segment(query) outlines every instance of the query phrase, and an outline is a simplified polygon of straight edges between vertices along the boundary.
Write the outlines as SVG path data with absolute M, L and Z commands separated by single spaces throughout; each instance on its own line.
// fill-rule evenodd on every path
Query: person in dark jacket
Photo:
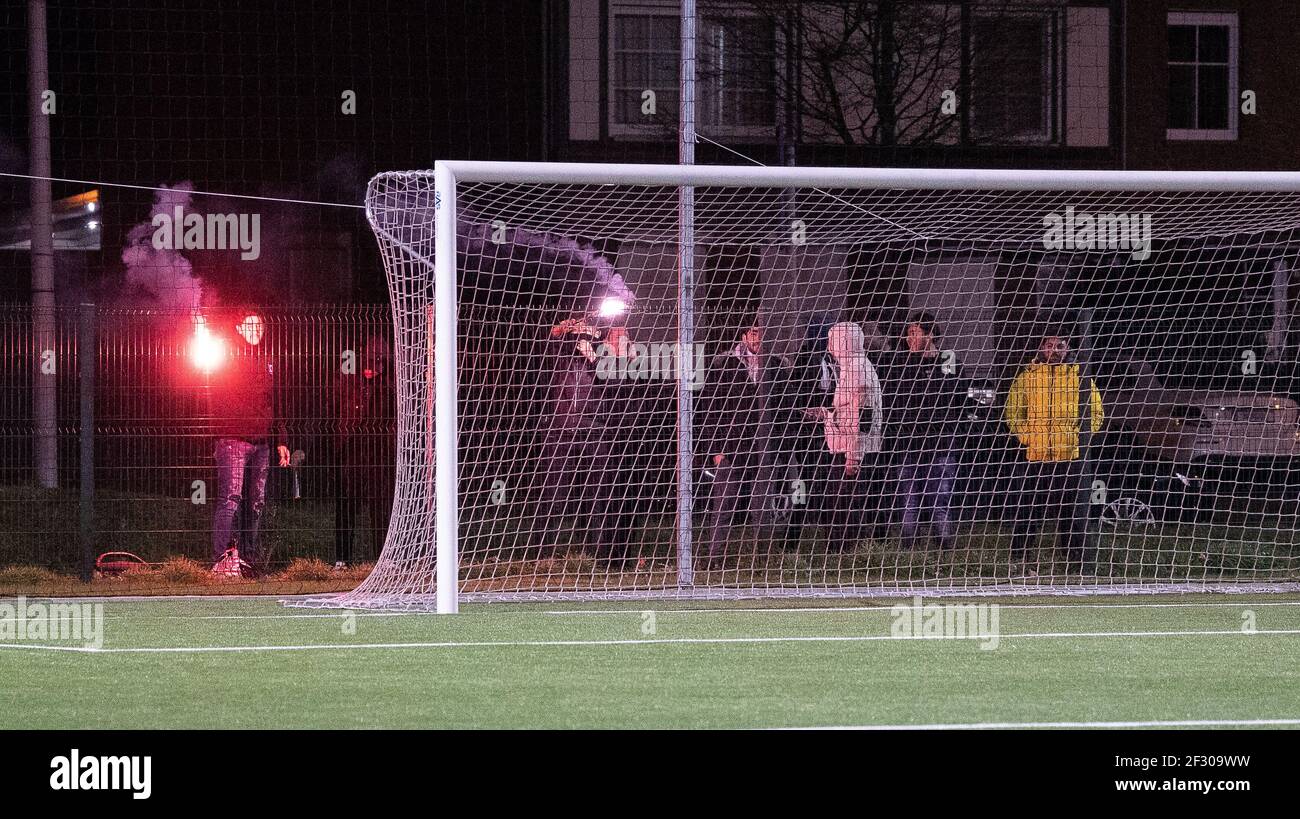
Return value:
M 336 568 L 352 562 L 352 543 L 363 504 L 368 507 L 373 543 L 376 548 L 382 547 L 390 522 L 396 473 L 395 388 L 391 375 L 391 354 L 387 339 L 378 336 L 368 339 L 355 371 L 340 373 L 335 390 L 337 426 L 334 432 L 334 445 L 337 468 L 335 554 Z
M 722 557 L 738 509 L 758 488 L 759 476 L 767 442 L 763 438 L 764 390 L 788 364 L 779 357 L 763 354 L 763 329 L 756 323 L 748 328 L 736 344 L 710 362 L 701 399 L 701 432 L 698 450 L 705 454 L 705 474 L 710 477 L 707 557 L 711 562 Z
M 600 329 L 584 319 L 568 319 L 552 328 L 551 339 L 556 348 L 553 380 L 547 402 L 548 419 L 544 434 L 541 459 L 542 487 L 537 508 L 542 534 L 542 555 L 553 554 L 563 535 L 588 541 L 601 555 L 618 558 L 625 555 L 631 532 L 635 480 L 629 427 L 633 422 L 629 382 L 607 375 L 627 372 L 627 367 L 609 363 L 608 356 L 626 357 L 632 354 L 627 331 L 621 326 Z
M 828 355 L 828 334 L 833 322 L 829 317 L 814 315 L 805 329 L 805 338 L 791 365 L 780 374 L 771 391 L 771 398 L 779 420 L 774 433 L 775 460 L 786 465 L 787 475 L 795 475 L 785 539 L 788 546 L 798 549 L 805 525 L 815 518 L 823 504 L 821 496 L 825 481 L 831 470 L 831 456 L 824 443 L 824 422 L 807 410 L 828 405 L 832 399 L 823 386 L 823 365 Z
M 957 470 L 956 441 L 961 428 L 966 386 L 956 361 L 942 361 L 937 343 L 942 331 L 931 313 L 919 313 L 906 323 L 900 341 L 900 348 L 884 370 L 885 412 L 887 446 L 896 460 L 897 491 L 894 502 L 901 508 L 901 528 L 904 545 L 915 548 L 921 517 L 927 515 L 940 548 L 951 549 L 955 544 L 955 524 L 951 509 Z
M 249 312 L 230 322 L 235 332 L 227 333 L 219 326 L 215 333 L 230 351 L 226 361 L 211 374 L 209 395 L 211 423 L 216 440 L 217 502 L 213 520 L 212 549 L 214 564 L 222 564 L 224 558 L 236 567 L 242 563 L 256 570 L 261 564 L 260 524 L 265 504 L 271 445 L 275 445 L 279 466 L 289 466 L 289 448 L 284 424 L 278 420 L 275 410 L 274 366 L 263 345 L 265 323 L 259 315 Z

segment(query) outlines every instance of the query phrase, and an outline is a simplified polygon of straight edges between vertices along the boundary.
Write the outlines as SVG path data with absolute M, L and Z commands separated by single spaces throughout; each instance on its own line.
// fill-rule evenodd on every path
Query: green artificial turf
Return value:
M 77 652 L 0 647 L 0 728 L 301 727 L 614 728 L 724 727 L 747 728 L 859 725 L 1300 719 L 1300 635 L 1262 632 L 1300 630 L 1300 595 L 1163 596 L 1001 599 L 999 648 L 984 651 L 979 640 L 890 640 L 893 600 L 692 603 L 466 604 L 459 616 L 355 614 L 284 607 L 267 598 L 104 601 L 104 652 Z M 1245 611 L 1253 612 L 1256 634 L 1241 633 Z M 147 653 L 113 653 L 128 648 L 166 649 Z

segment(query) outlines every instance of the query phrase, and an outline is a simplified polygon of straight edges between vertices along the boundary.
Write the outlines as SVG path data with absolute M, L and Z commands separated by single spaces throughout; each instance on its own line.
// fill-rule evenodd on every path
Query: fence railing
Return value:
M 393 416 L 390 314 L 386 305 L 228 310 L 219 312 L 127 309 L 89 305 L 59 307 L 52 350 L 35 350 L 31 307 L 0 304 L 0 566 L 29 565 L 88 575 L 98 554 L 124 550 L 152 562 L 179 555 L 207 562 L 214 551 L 213 515 L 232 487 L 218 484 L 216 442 L 229 433 L 230 408 L 248 406 L 247 416 L 256 416 L 257 391 L 225 373 L 254 359 L 268 377 L 274 423 L 266 441 L 270 458 L 259 536 L 262 556 L 273 566 L 301 557 L 358 562 L 374 559 L 381 547 L 391 495 Z M 33 397 L 38 379 L 52 379 L 56 394 L 57 482 L 40 481 L 33 461 L 38 428 Z M 261 336 L 254 348 L 239 331 L 240 315 L 259 315 Z M 196 333 L 207 332 L 221 347 L 211 361 L 196 346 Z M 279 444 L 287 444 L 289 466 L 280 466 Z

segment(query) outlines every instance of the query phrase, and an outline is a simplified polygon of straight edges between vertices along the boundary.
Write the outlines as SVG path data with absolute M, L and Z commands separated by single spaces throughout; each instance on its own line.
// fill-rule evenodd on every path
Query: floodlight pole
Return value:
M 691 586 L 694 582 L 692 536 L 693 478 L 693 401 L 692 386 L 699 374 L 688 372 L 695 360 L 693 349 L 695 340 L 694 311 L 694 187 L 682 184 L 679 188 L 679 258 L 678 437 L 677 470 L 678 474 L 677 539 L 678 586 Z M 681 39 L 679 161 L 683 165 L 693 165 L 695 161 L 696 15 L 696 0 L 682 0 L 680 34 Z
M 444 162 L 435 162 L 435 334 L 434 343 L 435 399 L 436 609 L 439 614 L 458 613 L 458 509 L 456 324 L 457 320 L 456 301 L 457 255 L 456 180 L 453 171 Z

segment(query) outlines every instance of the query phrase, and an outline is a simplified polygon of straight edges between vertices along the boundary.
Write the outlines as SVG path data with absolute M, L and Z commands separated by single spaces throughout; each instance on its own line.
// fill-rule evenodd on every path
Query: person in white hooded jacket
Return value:
M 864 455 L 881 452 L 883 438 L 882 392 L 877 372 L 865 353 L 865 336 L 860 326 L 852 322 L 842 322 L 831 326 L 827 338 L 828 357 L 822 362 L 822 387 L 831 397 L 830 407 L 814 408 L 809 413 L 823 421 L 826 447 L 832 455 L 842 456 L 845 473 L 851 477 L 857 473 Z M 866 430 L 863 423 L 864 410 L 867 414 Z
M 852 322 L 840 322 L 831 327 L 827 336 L 828 354 L 821 364 L 821 387 L 830 400 L 829 406 L 811 408 L 807 413 L 823 422 L 825 446 L 834 464 L 825 486 L 824 508 L 841 545 L 847 545 L 853 518 L 854 480 L 862 466 L 864 458 L 881 451 L 883 440 L 882 392 L 877 372 L 865 353 L 865 336 L 860 326 Z

